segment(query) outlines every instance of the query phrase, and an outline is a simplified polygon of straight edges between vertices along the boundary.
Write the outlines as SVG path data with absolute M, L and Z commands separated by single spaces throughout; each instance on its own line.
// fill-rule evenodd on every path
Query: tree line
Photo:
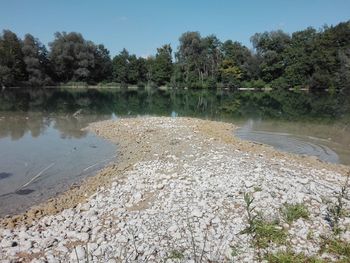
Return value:
M 222 42 L 215 35 L 203 36 L 198 32 L 186 32 L 180 36 L 177 50 L 174 53 L 169 43 L 158 48 L 155 55 L 144 58 L 131 54 L 125 49 L 112 58 L 108 50 L 104 45 L 85 40 L 81 34 L 74 32 L 68 33 L 64 32 L 55 34 L 53 41 L 49 43 L 49 50 L 34 36 L 27 34 L 22 40 L 13 32 L 5 29 L 0 36 L 0 86 L 45 86 L 63 84 L 73 82 L 86 83 L 92 85 L 135 85 L 142 86 L 146 85 L 157 86 L 165 85 L 177 88 L 227 88 L 231 89 L 244 88 L 270 88 L 276 90 L 300 89 L 305 88 L 313 91 L 322 90 L 328 90 L 332 92 L 345 91 L 350 91 L 350 20 L 331 27 L 326 26 L 319 30 L 310 27 L 304 30 L 288 34 L 280 30 L 255 34 L 251 38 L 252 50 L 236 41 L 229 40 Z

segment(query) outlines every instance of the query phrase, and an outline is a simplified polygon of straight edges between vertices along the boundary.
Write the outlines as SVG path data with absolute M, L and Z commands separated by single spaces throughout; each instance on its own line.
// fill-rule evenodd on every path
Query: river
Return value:
M 197 90 L 133 90 L 105 89 L 101 90 L 87 89 L 32 89 L 8 89 L 0 93 L 0 216 L 22 212 L 31 206 L 54 196 L 67 189 L 72 185 L 95 173 L 109 163 L 117 160 L 117 147 L 83 129 L 91 122 L 129 116 L 187 116 L 232 122 L 241 127 L 235 131 L 235 135 L 243 139 L 271 145 L 277 149 L 298 154 L 315 156 L 324 161 L 350 165 L 350 135 L 348 125 L 349 103 L 341 97 L 321 96 L 302 93 L 274 94 Z

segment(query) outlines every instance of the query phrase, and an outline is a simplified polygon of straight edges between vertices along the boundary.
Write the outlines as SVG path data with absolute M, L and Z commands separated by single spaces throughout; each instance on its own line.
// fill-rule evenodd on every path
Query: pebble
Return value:
M 113 122 L 106 122 L 108 129 L 99 128 L 101 134 L 106 133 L 106 138 L 111 138 L 122 129 L 130 137 L 125 137 L 131 148 L 145 146 L 150 152 L 145 158 L 134 163 L 133 168 L 125 170 L 123 176 L 117 176 L 109 187 L 102 187 L 84 203 L 77 205 L 75 209 L 66 209 L 56 215 L 43 217 L 27 228 L 18 227 L 13 229 L 0 228 L 0 262 L 7 262 L 21 261 L 18 251 L 34 252 L 43 251 L 45 256 L 41 255 L 32 262 L 74 262 L 86 260 L 86 255 L 92 256 L 91 262 L 97 261 L 114 263 L 127 261 L 124 255 L 135 257 L 135 246 L 139 252 L 137 260 L 141 262 L 159 262 L 159 259 L 169 258 L 171 252 L 184 257 L 186 262 L 195 262 L 193 255 L 193 242 L 197 251 L 205 250 L 217 262 L 254 262 L 255 252 L 251 245 L 251 236 L 240 234 L 247 225 L 247 216 L 245 208 L 244 193 L 250 193 L 254 196 L 253 205 L 265 218 L 276 218 L 280 220 L 280 228 L 287 230 L 292 250 L 301 252 L 318 251 L 319 245 L 307 239 L 308 232 L 312 231 L 315 237 L 331 234 L 330 229 L 323 215 L 328 209 L 321 199 L 334 195 L 334 189 L 339 189 L 343 179 L 342 175 L 332 171 L 311 168 L 291 160 L 285 160 L 235 149 L 236 145 L 228 145 L 218 140 L 207 140 L 200 131 L 193 133 L 200 121 L 186 122 L 182 123 L 183 119 L 146 118 L 133 125 L 129 124 L 128 120 L 118 120 L 118 125 Z M 286 222 L 280 213 L 280 208 L 286 203 L 306 203 L 310 213 L 310 220 L 300 219 L 290 224 Z M 345 219 L 339 223 L 344 227 L 350 224 L 350 219 Z M 340 236 L 350 242 L 350 234 L 346 232 Z M 132 137 L 143 138 L 136 147 Z M 223 252 L 219 255 L 210 252 L 218 249 Z M 344 206 L 350 207 L 350 202 L 344 199 Z M 161 137 L 154 136 L 153 130 L 157 130 Z M 191 136 L 191 140 L 182 140 L 188 136 Z M 168 144 L 176 139 L 176 143 Z M 259 191 L 254 189 L 259 185 Z
M 199 218 L 203 216 L 203 214 L 200 210 L 196 209 L 192 211 L 192 216 L 197 217 Z

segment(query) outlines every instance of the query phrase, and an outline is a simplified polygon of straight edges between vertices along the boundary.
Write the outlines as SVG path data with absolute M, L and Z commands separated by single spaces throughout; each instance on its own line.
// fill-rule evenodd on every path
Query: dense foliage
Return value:
M 257 33 L 250 38 L 254 49 L 252 51 L 240 43 L 229 40 L 222 42 L 214 35 L 202 37 L 199 32 L 187 32 L 180 36 L 178 49 L 174 54 L 170 45 L 165 45 L 157 49 L 156 55 L 144 58 L 131 54 L 125 49 L 113 58 L 110 57 L 109 52 L 105 47 L 84 39 L 80 33 L 56 33 L 55 38 L 49 45 L 49 50 L 34 37 L 28 34 L 22 40 L 9 30 L 4 30 L 0 37 L 0 85 L 5 86 L 43 86 L 74 82 L 91 84 L 128 85 L 150 85 L 159 86 L 166 85 L 182 88 L 228 88 L 232 89 L 245 88 L 286 90 L 293 89 L 308 89 L 313 91 L 328 90 L 332 93 L 342 91 L 350 91 L 350 21 L 330 27 L 325 27 L 318 31 L 313 28 L 308 28 L 290 35 L 280 30 L 271 32 Z

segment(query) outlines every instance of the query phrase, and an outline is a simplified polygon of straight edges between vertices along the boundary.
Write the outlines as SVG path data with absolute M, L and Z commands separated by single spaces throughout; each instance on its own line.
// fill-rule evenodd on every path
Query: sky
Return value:
M 307 28 L 309 26 L 319 29 L 324 25 L 334 25 L 350 19 L 350 0 L 212 0 L 93 0 L 0 0 L 0 30 L 8 29 L 18 34 L 21 38 L 27 33 L 31 33 L 46 45 L 54 39 L 54 33 L 58 31 L 74 32 L 80 32 L 86 40 L 91 40 L 97 44 L 103 43 L 110 51 L 112 56 L 116 55 L 124 48 L 139 56 L 147 56 L 156 53 L 157 47 L 170 43 L 175 51 L 178 45 L 178 40 L 181 34 L 187 31 L 199 31 L 202 36 L 214 34 L 222 41 L 229 39 L 240 42 L 251 48 L 250 38 L 254 33 L 280 29 L 289 33 Z

